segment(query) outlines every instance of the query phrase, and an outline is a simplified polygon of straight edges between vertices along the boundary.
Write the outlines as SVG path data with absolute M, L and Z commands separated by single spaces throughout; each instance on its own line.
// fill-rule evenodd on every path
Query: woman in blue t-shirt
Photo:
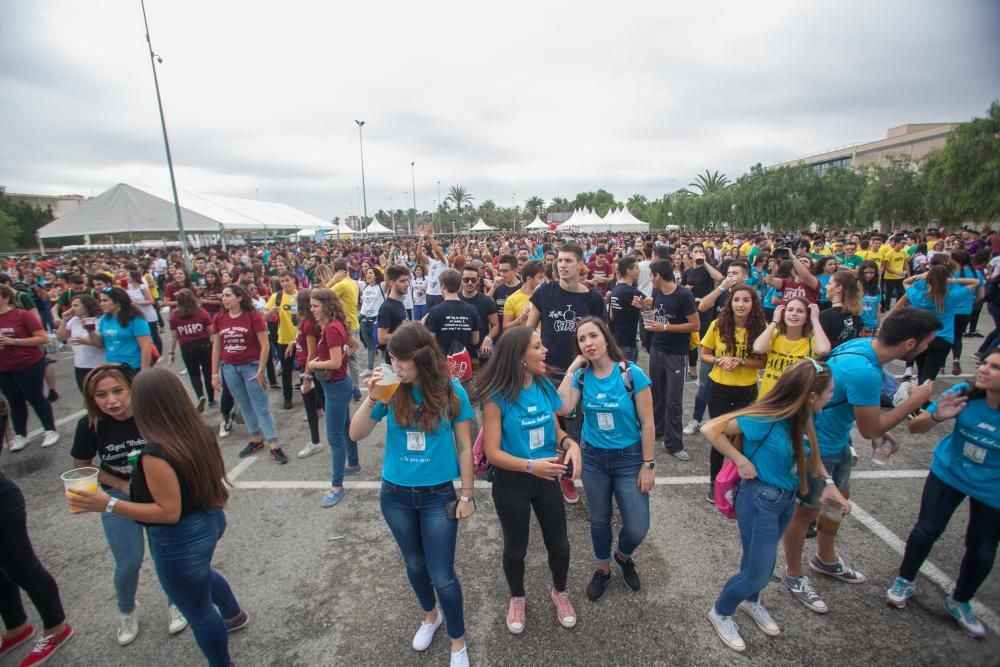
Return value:
M 384 375 L 378 366 L 367 381 L 369 396 L 351 419 L 349 435 L 356 443 L 370 434 L 376 423 L 387 417 L 380 508 L 403 556 L 409 580 L 426 615 L 411 642 L 415 651 L 427 650 L 443 617 L 447 620 L 447 631 L 451 641 L 451 666 L 469 666 L 466 648 L 462 590 L 454 566 L 458 521 L 472 516 L 476 508 L 473 496 L 474 482 L 470 422 L 475 415 L 461 384 L 449 376 L 447 361 L 432 334 L 420 322 L 408 322 L 397 328 L 387 346 L 393 369 L 401 381 L 387 403 L 371 399 L 372 392 Z M 461 476 L 461 495 L 457 500 L 453 480 Z
M 858 267 L 858 278 L 861 291 L 861 300 L 863 309 L 861 314 L 862 326 L 862 337 L 876 337 L 879 328 L 881 317 L 881 310 L 882 294 L 879 276 L 879 267 L 874 261 L 866 260 Z
M 601 597 L 609 582 L 612 557 L 612 497 L 616 500 L 622 520 L 614 562 L 628 588 L 639 591 L 640 583 L 632 556 L 647 534 L 649 526 L 649 491 L 654 487 L 655 438 L 650 379 L 637 365 L 627 361 L 604 320 L 588 316 L 577 325 L 574 346 L 577 356 L 569 367 L 559 389 L 562 406 L 560 413 L 570 413 L 581 403 L 583 417 L 582 436 L 583 464 L 582 477 L 590 515 L 590 530 L 597 568 L 587 588 L 587 597 L 594 602 Z
M 778 544 L 792 516 L 796 492 L 807 493 L 810 477 L 827 477 L 821 459 L 812 417 L 828 402 L 833 389 L 832 377 L 828 366 L 806 358 L 787 369 L 764 399 L 751 406 L 712 420 L 702 427 L 701 432 L 711 445 L 737 466 L 740 477 L 734 504 L 743 550 L 740 571 L 727 581 L 708 615 L 719 636 L 729 648 L 742 653 L 747 647 L 732 616 L 737 608 L 748 614 L 765 634 L 776 637 L 781 631 L 760 601 L 760 592 L 767 586 L 775 567 Z M 849 504 L 831 483 L 823 490 L 823 498 L 849 509 Z M 730 440 L 742 435 L 742 449 Z M 809 445 L 802 439 L 808 435 Z
M 975 291 L 966 290 L 959 292 L 959 301 L 955 309 L 954 326 L 954 337 L 951 348 L 952 354 L 952 375 L 961 375 L 960 359 L 963 347 L 963 339 L 969 325 L 975 302 L 981 301 L 984 295 L 985 280 L 982 272 L 974 267 L 968 252 L 961 250 L 950 253 L 952 260 L 958 267 L 951 277 L 958 279 L 963 278 L 978 280 Z
M 559 479 L 568 471 L 564 461 L 571 462 L 574 480 L 582 469 L 580 448 L 558 424 L 556 414 L 563 405 L 555 388 L 546 377 L 546 350 L 535 328 L 515 327 L 506 331 L 497 343 L 488 366 L 479 374 L 474 395 L 483 405 L 483 433 L 485 454 L 495 470 L 492 494 L 504 537 L 503 568 L 511 596 L 505 623 L 512 634 L 521 634 L 525 626 L 524 560 L 527 552 L 531 513 L 534 509 L 546 546 L 553 584 L 549 595 L 556 607 L 558 622 L 567 629 L 576 626 L 576 616 L 567 588 L 570 553 L 564 503 Z
M 100 294 L 100 307 L 104 314 L 99 320 L 96 330 L 90 333 L 91 343 L 104 349 L 106 362 L 110 364 L 117 363 L 127 365 L 134 373 L 152 366 L 152 351 L 153 347 L 149 324 L 124 289 L 116 286 L 103 289 Z
M 971 604 L 972 597 L 991 572 L 1000 539 L 1000 399 L 1000 348 L 994 347 L 984 357 L 976 376 L 974 388 L 964 383 L 956 386 L 941 396 L 922 414 L 909 423 L 910 433 L 926 433 L 937 424 L 955 418 L 955 427 L 937 445 L 922 494 L 918 519 L 907 540 L 903 560 L 893 586 L 886 592 L 886 602 L 902 609 L 916 590 L 916 576 L 936 541 L 945 530 L 954 512 L 965 498 L 969 496 L 969 517 L 965 541 L 966 549 L 955 586 L 945 602 L 946 608 L 967 635 L 978 638 L 985 636 L 985 628 L 975 616 Z

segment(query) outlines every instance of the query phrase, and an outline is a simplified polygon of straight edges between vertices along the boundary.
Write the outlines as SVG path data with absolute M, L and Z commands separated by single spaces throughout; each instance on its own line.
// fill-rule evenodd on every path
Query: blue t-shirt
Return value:
M 817 278 L 820 284 L 818 303 L 831 303 L 827 295 L 826 289 L 832 277 L 832 274 L 821 273 Z
M 878 326 L 878 320 L 877 315 L 878 305 L 881 301 L 881 288 L 877 288 L 875 294 L 862 293 L 861 299 L 863 307 L 863 310 L 861 314 L 862 326 L 869 329 L 876 329 Z
M 771 286 L 766 283 L 761 283 L 768 286 L 762 298 L 763 308 L 769 310 L 775 310 L 778 304 L 774 303 L 774 298 L 780 297 L 780 291 Z
M 796 490 L 799 483 L 794 451 L 789 432 L 790 426 L 787 420 L 777 421 L 763 417 L 739 416 L 736 420 L 743 434 L 743 443 L 742 452 L 755 466 L 760 482 L 786 490 Z M 810 449 L 807 440 L 803 438 L 804 456 L 808 457 Z
M 529 388 L 521 390 L 513 401 L 509 401 L 497 392 L 491 398 L 498 408 L 502 416 L 501 450 L 515 457 L 526 459 L 549 458 L 557 456 L 556 447 L 555 414 L 563 405 L 555 388 L 547 379 L 537 378 Z
M 122 328 L 116 316 L 105 315 L 99 320 L 97 329 L 103 340 L 105 351 L 105 357 L 107 364 L 118 363 L 126 364 L 136 370 L 141 369 L 141 350 L 137 341 L 138 336 L 151 336 L 149 325 L 143 317 L 136 317 L 132 319 L 128 326 Z
M 388 413 L 382 478 L 390 483 L 405 486 L 431 486 L 454 480 L 460 476 L 460 472 L 453 431 L 453 423 L 472 420 L 474 416 L 473 409 L 466 393 L 457 379 L 452 378 L 452 389 L 459 399 L 459 414 L 451 420 L 442 419 L 434 433 L 424 433 L 415 425 L 406 429 L 399 425 L 388 405 L 380 402 L 371 411 L 371 419 L 381 421 Z M 414 402 L 418 405 L 422 405 L 422 394 L 418 388 L 411 386 Z
M 860 338 L 841 343 L 826 360 L 835 382 L 832 394 L 825 408 L 814 418 L 821 456 L 837 456 L 850 444 L 850 431 L 855 422 L 854 407 L 879 407 L 882 382 L 882 368 L 872 347 L 873 338 Z
M 635 363 L 629 363 L 632 379 L 633 394 L 630 396 L 626 389 L 620 366 L 616 362 L 611 373 L 605 378 L 597 377 L 592 368 L 578 369 L 573 377 L 574 387 L 578 386 L 579 379 L 583 377 L 583 390 L 581 398 L 584 419 L 582 430 L 583 439 L 589 445 L 603 449 L 623 449 L 641 441 L 641 432 L 633 396 L 652 384 L 647 376 Z
M 930 470 L 943 482 L 969 496 L 994 508 L 1000 509 L 1000 411 L 989 406 L 985 397 L 968 401 L 965 408 L 957 415 L 953 431 L 944 437 L 936 447 Z M 969 388 L 969 384 L 963 383 L 951 388 L 947 393 L 953 393 Z M 939 398 L 926 410 L 932 413 L 936 411 Z
M 955 309 L 955 315 L 969 315 L 972 313 L 975 296 L 975 292 L 971 291 L 966 286 L 961 293 L 956 291 L 958 304 Z M 974 278 L 978 279 L 980 287 L 984 285 L 985 281 L 981 272 L 971 267 L 964 267 L 959 271 L 954 273 L 952 278 Z
M 910 304 L 915 307 L 927 310 L 938 317 L 942 324 L 936 332 L 936 336 L 950 343 L 954 342 L 954 319 L 961 301 L 965 296 L 961 292 L 970 293 L 969 289 L 962 285 L 950 283 L 943 302 L 943 311 L 938 311 L 935 301 L 931 298 L 927 283 L 921 279 L 916 281 L 905 291 Z

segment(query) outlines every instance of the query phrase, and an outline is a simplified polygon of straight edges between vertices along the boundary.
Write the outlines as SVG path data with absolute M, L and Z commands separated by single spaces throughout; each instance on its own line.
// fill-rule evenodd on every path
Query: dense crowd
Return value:
M 134 604 L 146 538 L 168 605 L 170 633 L 190 627 L 209 665 L 231 665 L 226 635 L 250 623 L 225 579 L 211 569 L 211 555 L 226 526 L 227 477 L 218 444 L 242 422 L 249 438 L 240 458 L 265 451 L 276 465 L 290 462 L 268 395 L 280 391 L 284 411 L 301 402 L 310 435 L 295 457 L 331 450 L 330 487 L 319 502 L 328 509 L 347 495 L 344 477 L 361 474 L 357 443 L 386 422 L 380 502 L 423 614 L 412 648 L 426 650 L 443 621 L 451 643 L 451 665 L 468 665 L 462 590 L 454 565 L 458 522 L 476 513 L 474 478 L 488 478 L 503 537 L 502 569 L 509 589 L 506 626 L 514 635 L 526 631 L 525 565 L 532 512 L 540 525 L 552 579 L 549 595 L 560 625 L 572 629 L 578 617 L 567 583 L 570 558 L 565 505 L 586 495 L 595 568 L 584 594 L 596 604 L 616 571 L 632 591 L 641 587 L 636 555 L 649 529 L 657 443 L 680 461 L 698 431 L 712 447 L 706 499 L 738 524 L 743 551 L 739 572 L 725 582 L 707 617 L 727 647 L 743 652 L 737 609 L 769 636 L 781 633 L 759 597 L 772 576 L 780 543 L 787 563 L 779 578 L 794 598 L 818 614 L 830 610 L 807 572 L 851 585 L 866 581 L 837 547 L 837 527 L 851 508 L 852 428 L 871 442 L 875 459 L 883 462 L 901 446 L 890 430 L 905 422 L 911 433 L 942 429 L 898 575 L 885 592 L 886 603 L 903 609 L 916 590 L 916 573 L 962 500 L 971 499 L 965 556 L 946 607 L 965 634 L 985 636 L 970 601 L 991 570 L 1000 538 L 1000 339 L 1000 234 L 903 229 L 888 235 L 839 231 L 794 234 L 686 232 L 527 237 L 510 233 L 438 239 L 429 228 L 414 237 L 202 249 L 187 264 L 176 250 L 129 253 L 86 252 L 8 261 L 0 280 L 0 386 L 10 456 L 28 446 L 28 407 L 43 424 L 42 448 L 59 443 L 51 402 L 66 399 L 46 355 L 68 346 L 87 413 L 75 427 L 71 461 L 80 470 L 97 465 L 99 488 L 66 492 L 73 511 L 99 512 L 115 565 L 119 644 L 130 644 L 139 633 Z M 22 588 L 39 611 L 45 630 L 21 666 L 40 665 L 71 637 L 55 582 L 30 548 L 23 497 L 14 482 L 0 473 L 0 613 L 6 626 L 0 657 L 35 636 L 20 600 Z M 947 369 L 960 376 L 963 343 L 978 342 L 974 377 L 934 397 L 934 379 Z M 683 387 L 698 382 L 693 414 L 683 415 Z M 977 333 L 984 305 L 995 326 L 986 338 Z M 188 377 L 195 401 L 163 400 L 184 394 L 181 376 Z M 905 362 L 901 379 L 883 369 L 895 359 Z M 816 535 L 816 552 L 803 563 L 806 539 Z M 615 504 L 622 518 L 616 541 L 611 521 Z

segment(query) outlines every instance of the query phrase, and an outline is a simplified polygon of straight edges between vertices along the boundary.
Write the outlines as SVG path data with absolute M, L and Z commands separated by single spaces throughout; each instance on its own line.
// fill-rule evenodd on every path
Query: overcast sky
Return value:
M 577 192 L 606 187 L 621 201 L 638 192 L 654 198 L 684 186 L 707 167 L 735 179 L 757 161 L 767 165 L 839 146 L 884 138 L 887 128 L 910 122 L 961 121 L 983 114 L 1000 89 L 1000 3 L 989 0 L 893 2 L 552 2 L 308 2 L 300 0 L 146 0 L 153 46 L 164 59 L 158 70 L 178 182 L 180 189 L 280 201 L 325 218 L 359 213 L 360 162 L 356 119 L 363 120 L 368 211 L 401 206 L 411 187 L 410 161 L 416 161 L 417 208 L 426 209 L 453 184 L 465 185 L 478 202 L 491 198 L 504 207 L 532 196 L 573 198 Z M 139 0 L 3 0 L 0 7 L 0 183 L 12 192 L 96 195 L 118 182 L 166 190 L 169 183 Z

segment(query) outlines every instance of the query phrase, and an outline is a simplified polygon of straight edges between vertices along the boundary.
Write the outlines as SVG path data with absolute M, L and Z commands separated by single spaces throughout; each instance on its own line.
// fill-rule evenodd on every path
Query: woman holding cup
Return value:
M 713 447 L 737 466 L 740 477 L 735 496 L 735 511 L 743 549 L 740 571 L 726 582 L 708 616 L 722 641 L 731 649 L 741 653 L 747 647 L 732 616 L 737 609 L 744 611 L 766 635 L 777 636 L 780 630 L 760 601 L 760 594 L 771 579 L 776 561 L 778 543 L 792 516 L 797 491 L 807 493 L 810 478 L 825 476 L 812 418 L 828 401 L 833 389 L 833 379 L 828 367 L 809 359 L 797 362 L 783 373 L 766 397 L 746 408 L 715 418 L 702 426 L 701 432 Z M 836 505 L 841 514 L 850 507 L 833 484 L 823 490 L 823 505 Z M 742 447 L 734 446 L 734 440 L 741 436 Z
M 378 367 L 367 381 L 370 394 L 352 418 L 349 437 L 357 442 L 369 435 L 377 422 L 387 417 L 384 460 L 380 498 L 381 510 L 403 556 L 408 577 L 425 615 L 411 643 L 416 651 L 427 650 L 444 615 L 451 644 L 451 667 L 468 667 L 469 661 L 466 647 L 462 589 L 454 568 L 458 522 L 475 513 L 471 431 L 469 425 L 475 414 L 462 385 L 448 374 L 447 362 L 432 334 L 419 321 L 401 324 L 387 344 L 396 383 L 387 382 L 386 368 Z M 461 496 L 457 499 L 452 480 L 461 476 Z M 376 396 L 392 396 L 383 401 Z
M 127 500 L 134 459 L 138 457 L 146 443 L 136 426 L 131 399 L 131 376 L 116 365 L 97 367 L 87 376 L 83 392 L 88 414 L 78 421 L 71 452 L 75 469 L 90 469 L 95 456 L 99 463 L 98 483 L 105 493 L 119 500 Z M 111 513 L 102 513 L 102 526 L 115 561 L 114 582 L 120 616 L 117 629 L 117 643 L 124 647 L 135 640 L 139 630 L 135 600 L 144 553 L 144 534 L 142 526 L 132 519 Z M 175 606 L 170 604 L 168 632 L 176 634 L 187 628 L 187 622 Z
M 74 355 L 74 372 L 78 389 L 83 393 L 84 380 L 91 370 L 105 363 L 105 355 L 103 350 L 92 343 L 89 336 L 90 332 L 95 331 L 100 311 L 98 301 L 87 293 L 73 296 L 69 309 L 62 314 L 56 334 L 60 342 L 69 342 L 72 347 Z

